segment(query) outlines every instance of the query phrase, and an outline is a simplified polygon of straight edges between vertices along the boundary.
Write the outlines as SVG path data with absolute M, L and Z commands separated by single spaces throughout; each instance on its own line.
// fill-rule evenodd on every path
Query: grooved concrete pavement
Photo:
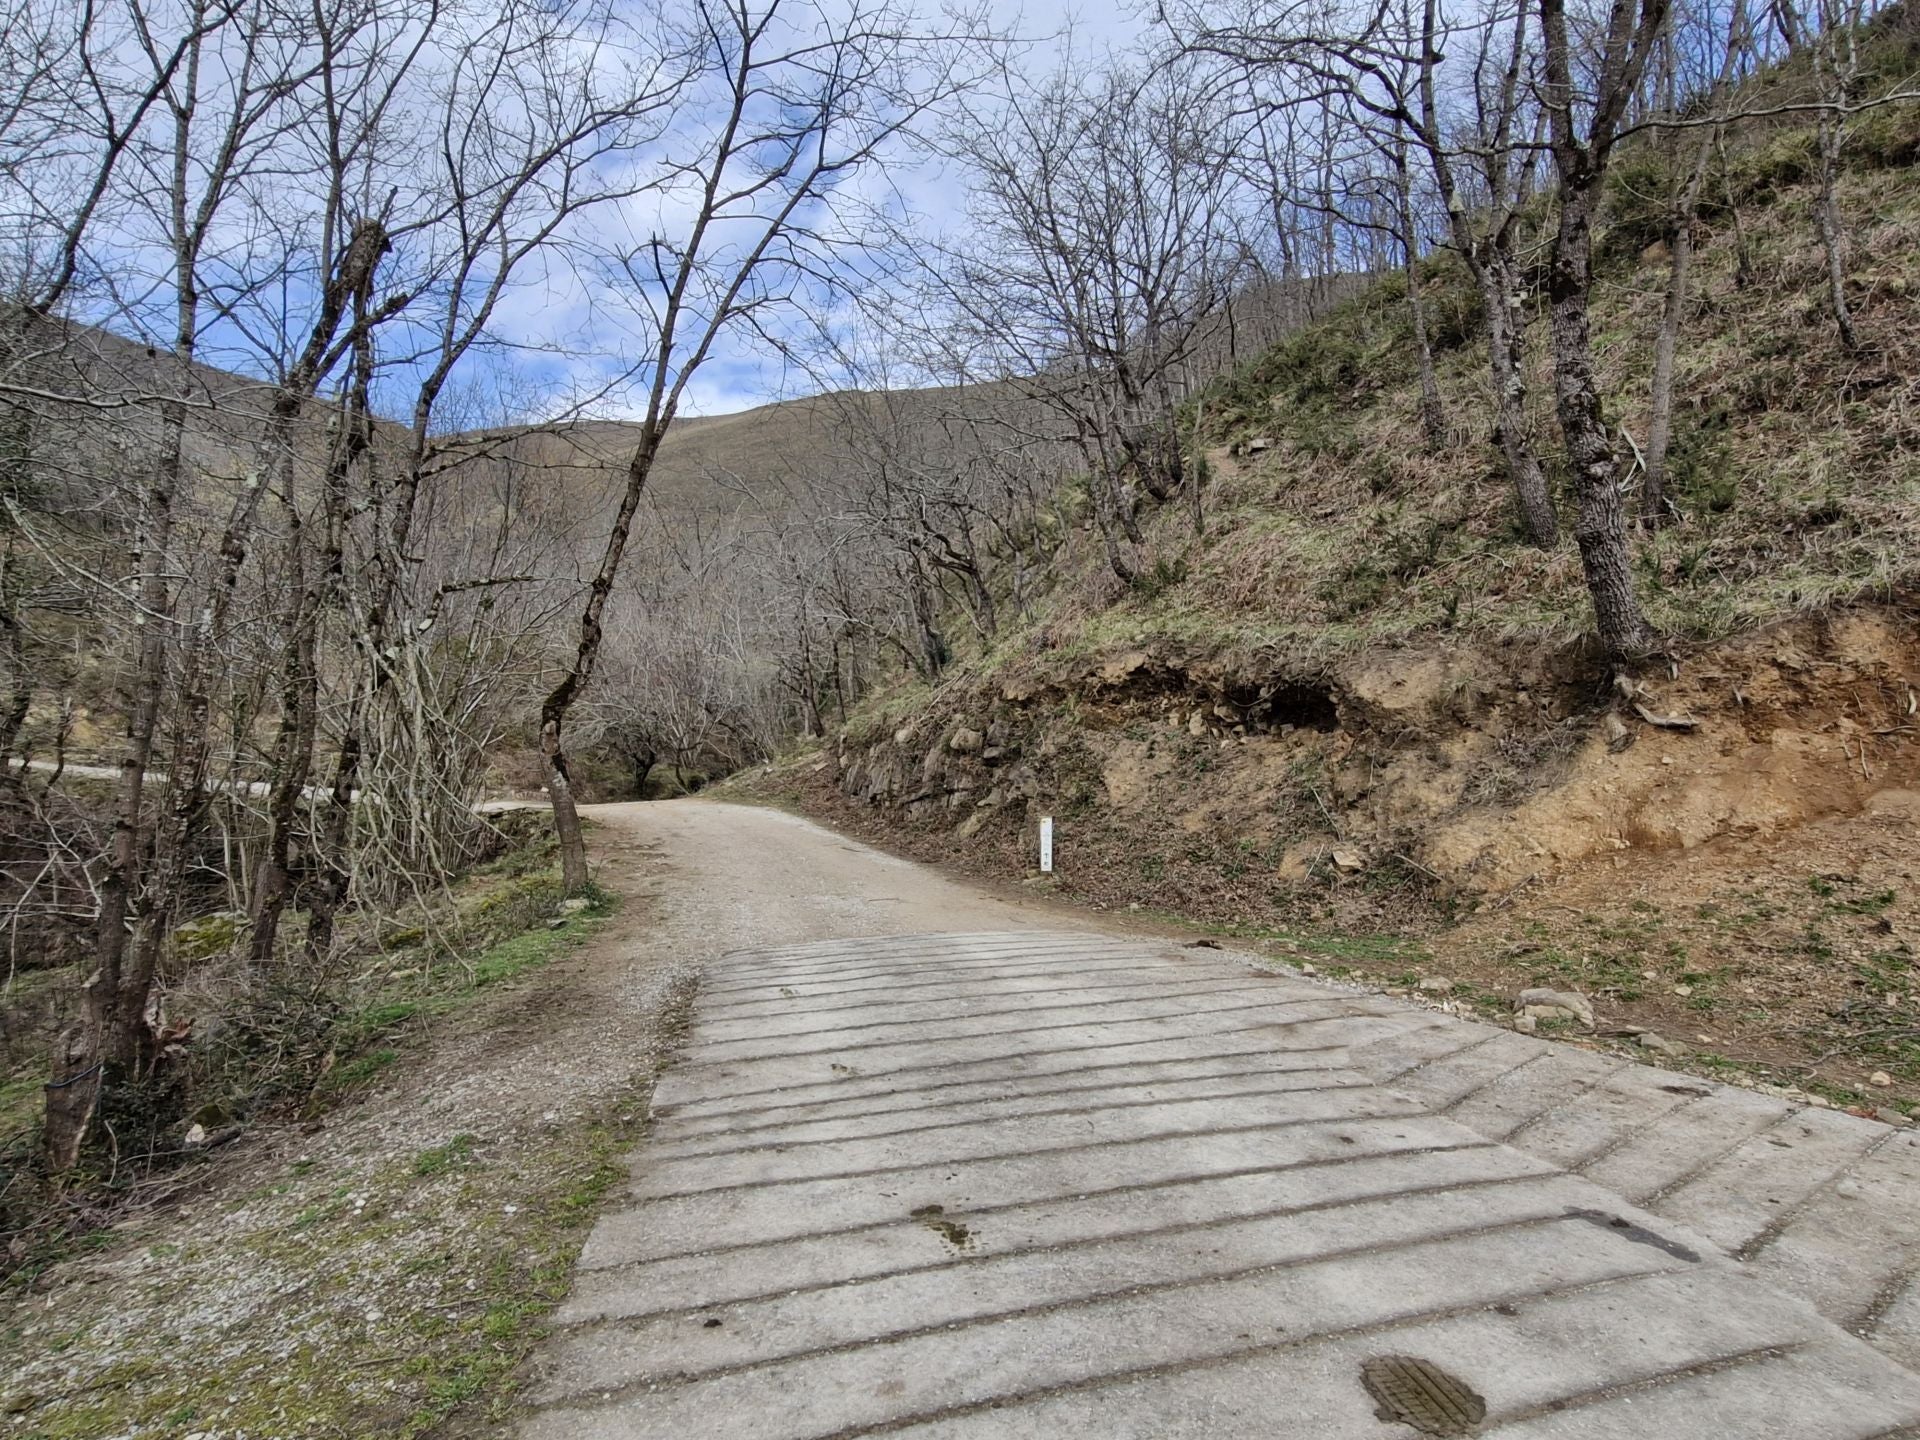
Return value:
M 1433 1361 L 1485 1398 L 1483 1433 L 1514 1437 L 1920 1437 L 1920 1305 L 1914 1297 L 1920 1154 L 1914 1133 L 1786 1104 L 1259 968 L 1227 953 L 1059 927 L 785 816 L 702 803 L 604 810 L 603 821 L 652 829 L 671 865 L 658 943 L 698 944 L 712 953 L 683 1052 L 656 1088 L 654 1138 L 633 1157 L 631 1190 L 598 1224 L 538 1371 L 525 1440 L 663 1437 L 1280 1437 L 1408 1440 L 1419 1432 L 1379 1416 L 1359 1377 L 1367 1359 L 1399 1354 Z

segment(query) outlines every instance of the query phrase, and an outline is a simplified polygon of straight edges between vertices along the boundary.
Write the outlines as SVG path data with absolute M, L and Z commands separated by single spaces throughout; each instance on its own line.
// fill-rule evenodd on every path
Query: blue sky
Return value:
M 517 294 L 496 328 L 503 338 L 529 347 L 515 363 L 524 375 L 555 396 L 569 393 L 586 398 L 586 414 L 616 419 L 643 411 L 646 376 L 636 375 L 629 387 L 606 390 L 608 377 L 620 368 L 610 326 L 591 318 L 596 308 L 577 277 L 552 274 Z M 733 413 L 820 389 L 820 377 L 786 360 L 757 337 L 743 332 L 731 336 L 690 382 L 682 414 L 711 415 Z M 1075 51 L 1090 56 L 1135 44 L 1149 23 L 1117 5 L 1092 5 L 1055 0 L 1000 1 L 994 8 L 994 22 L 1033 41 L 1026 63 L 1041 71 L 1055 63 L 1069 33 Z M 957 174 L 896 145 L 881 173 L 865 178 L 869 190 L 889 187 L 898 192 L 920 228 L 936 234 L 954 225 L 962 215 L 965 199 Z M 556 326 L 570 330 L 586 348 L 606 350 L 604 358 L 567 361 L 533 355 L 532 349 L 555 338 Z
M 604 242 L 642 247 L 650 236 L 684 234 L 689 196 L 663 191 L 643 200 L 609 202 L 587 213 L 559 239 L 586 242 L 537 256 L 520 270 L 490 323 L 491 344 L 470 356 L 459 375 L 442 422 L 462 427 L 575 413 L 615 419 L 641 411 L 649 376 L 631 369 L 646 349 L 645 325 L 622 324 L 621 305 L 638 293 L 592 268 Z M 205 255 L 202 361 L 241 373 L 265 376 L 297 350 L 315 295 L 314 265 L 325 198 L 273 161 L 266 184 L 237 191 L 219 215 Z M 174 309 L 172 258 L 163 211 L 166 176 L 127 163 L 87 245 L 87 282 L 77 302 L 78 317 L 162 348 L 171 345 Z M 1090 66 L 1101 53 L 1136 43 L 1149 24 L 1126 4 L 1057 0 L 993 0 L 992 23 L 1028 42 L 1023 63 L 1038 73 L 1055 67 L 1067 42 Z M 785 359 L 765 340 L 744 329 L 728 335 L 689 384 L 682 413 L 706 416 L 734 412 L 821 388 L 822 379 Z M 850 184 L 861 204 L 885 208 L 928 234 L 950 231 L 967 206 L 960 178 L 902 141 Z M 375 190 L 425 197 L 436 180 L 433 87 L 449 82 L 451 60 L 407 73 L 385 132 L 403 136 L 395 150 L 382 143 Z M 432 296 L 417 297 L 381 343 L 384 372 L 375 405 L 396 418 L 409 411 L 419 368 L 405 352 L 421 345 L 434 321 Z M 431 231 L 407 239 L 381 272 L 390 286 L 413 287 L 407 276 L 433 273 Z M 1 192 L 0 216 L 20 216 L 52 197 L 44 216 L 60 210 L 62 176 L 43 166 L 51 180 L 30 203 Z M 657 138 L 617 164 L 655 164 L 670 142 Z M 141 153 L 151 167 L 166 159 L 164 128 Z M 698 109 L 674 116 L 679 134 L 702 121 Z M 78 147 L 73 179 L 85 179 L 85 147 Z M 129 77 L 138 82 L 142 60 L 129 48 Z M 235 306 L 225 317 L 216 310 L 223 295 Z M 209 135 L 221 112 L 210 105 Z M 518 223 L 536 224 L 537 210 Z

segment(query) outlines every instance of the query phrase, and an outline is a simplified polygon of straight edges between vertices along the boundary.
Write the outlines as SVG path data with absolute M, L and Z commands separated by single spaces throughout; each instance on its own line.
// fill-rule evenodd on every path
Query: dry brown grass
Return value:
M 1502 642 L 1569 643 L 1590 627 L 1582 573 L 1569 537 L 1548 553 L 1520 545 L 1488 441 L 1485 364 L 1473 335 L 1437 357 L 1453 434 L 1437 454 L 1423 448 L 1397 282 L 1388 282 L 1245 370 L 1208 403 L 1214 473 L 1206 535 L 1195 537 L 1183 506 L 1147 517 L 1149 557 L 1179 557 L 1184 579 L 1123 595 L 1105 575 L 1094 534 L 1078 531 L 1060 560 L 1055 592 L 1031 626 L 1068 655 L 1097 655 L 1151 638 L 1191 654 L 1256 647 L 1300 668 L 1441 632 Z M 1920 576 L 1920 336 L 1911 322 L 1913 256 L 1920 251 L 1920 192 L 1913 169 L 1860 167 L 1844 177 L 1841 200 L 1854 232 L 1851 295 L 1867 352 L 1851 356 L 1840 347 L 1823 300 L 1821 263 L 1804 178 L 1713 218 L 1703 238 L 1677 389 L 1678 432 L 1671 465 L 1681 522 L 1636 541 L 1639 586 L 1654 621 L 1679 643 L 1709 642 L 1790 616 L 1910 588 Z M 1595 347 L 1603 384 L 1626 434 L 1644 436 L 1652 345 L 1667 268 L 1658 248 L 1608 270 L 1597 301 Z M 1558 467 L 1549 375 L 1536 324 L 1530 361 L 1534 423 L 1551 471 Z M 1224 450 L 1260 435 L 1276 440 L 1273 450 L 1235 462 Z M 1026 652 L 1023 636 L 986 657 L 988 671 Z M 1792 135 L 1769 134 L 1755 145 L 1791 149 Z M 1460 284 L 1440 265 L 1435 287 Z

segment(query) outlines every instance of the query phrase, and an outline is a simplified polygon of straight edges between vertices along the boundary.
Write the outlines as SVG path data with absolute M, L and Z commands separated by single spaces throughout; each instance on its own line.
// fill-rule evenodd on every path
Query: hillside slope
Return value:
M 1910 971 L 1920 927 L 1910 856 L 1920 851 L 1920 637 L 1920 343 L 1911 321 L 1920 230 L 1920 106 L 1875 110 L 1851 126 L 1839 199 L 1853 233 L 1848 284 L 1864 347 L 1843 350 L 1823 300 L 1809 128 L 1782 121 L 1747 133 L 1711 178 L 1681 363 L 1672 486 L 1679 522 L 1636 538 L 1636 580 L 1669 653 L 1637 673 L 1616 673 L 1592 647 L 1579 559 L 1569 539 L 1546 551 L 1521 545 L 1488 439 L 1484 351 L 1466 278 L 1442 256 L 1422 276 L 1452 434 L 1437 451 L 1424 447 L 1404 287 L 1388 279 L 1204 394 L 1194 444 L 1210 461 L 1203 530 L 1183 505 L 1144 515 L 1146 581 L 1122 593 L 1068 494 L 1060 510 L 1077 534 L 1025 622 L 933 683 L 903 682 L 771 782 L 774 791 L 912 848 L 1002 872 L 1027 870 L 1041 814 L 1058 825 L 1058 886 L 1098 903 L 1166 910 L 1428 990 L 1452 1003 L 1498 1009 L 1525 984 L 1571 984 L 1594 993 L 1608 1022 L 1702 1051 L 1706 1065 L 1747 1066 L 1863 1104 L 1920 1097 L 1920 988 Z M 1621 162 L 1604 234 L 1594 347 L 1624 454 L 1644 430 L 1651 347 L 1667 272 L 1656 204 L 1666 155 L 1649 143 Z M 1532 355 L 1536 428 L 1553 470 L 1550 376 Z

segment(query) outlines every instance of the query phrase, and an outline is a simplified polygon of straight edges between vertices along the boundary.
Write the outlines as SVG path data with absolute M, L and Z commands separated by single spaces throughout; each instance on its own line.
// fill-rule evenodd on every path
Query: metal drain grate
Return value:
M 1457 1436 L 1467 1434 L 1486 1417 L 1486 1401 L 1463 1382 L 1426 1360 L 1405 1356 L 1387 1356 L 1368 1359 L 1362 1366 L 1362 1383 L 1376 1402 L 1376 1414 L 1381 1420 L 1409 1425 L 1429 1436 Z

